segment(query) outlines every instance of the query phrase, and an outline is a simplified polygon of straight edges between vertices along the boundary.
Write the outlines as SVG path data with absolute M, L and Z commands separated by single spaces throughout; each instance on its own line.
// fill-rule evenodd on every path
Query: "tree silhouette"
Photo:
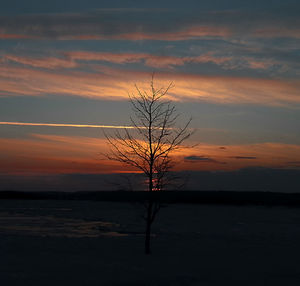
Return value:
M 167 87 L 155 88 L 154 83 L 154 76 L 152 75 L 149 91 L 141 90 L 135 84 L 136 94 L 129 94 L 130 102 L 135 116 L 131 117 L 132 129 L 124 129 L 123 132 L 117 131 L 112 135 L 105 134 L 107 141 L 110 146 L 110 153 L 106 155 L 108 159 L 121 162 L 125 164 L 136 168 L 143 172 L 147 179 L 147 189 L 149 192 L 145 205 L 146 211 L 144 218 L 146 222 L 145 243 L 145 253 L 150 255 L 150 248 L 151 226 L 161 206 L 157 193 L 163 191 L 170 182 L 168 175 L 173 163 L 170 156 L 172 152 L 182 147 L 182 142 L 191 136 L 193 132 L 189 130 L 190 119 L 181 127 L 176 126 L 180 115 L 172 102 L 166 99 L 166 95 L 173 86 L 171 82 Z

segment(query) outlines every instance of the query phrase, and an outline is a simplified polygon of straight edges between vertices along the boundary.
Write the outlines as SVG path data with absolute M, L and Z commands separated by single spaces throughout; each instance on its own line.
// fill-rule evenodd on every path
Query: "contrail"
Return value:
M 25 126 L 40 126 L 59 127 L 67 127 L 86 128 L 105 128 L 124 129 L 133 129 L 136 127 L 132 126 L 128 126 L 112 125 L 102 125 L 82 124 L 70 124 L 50 123 L 36 123 L 18 122 L 0 122 L 0 125 L 6 125 Z

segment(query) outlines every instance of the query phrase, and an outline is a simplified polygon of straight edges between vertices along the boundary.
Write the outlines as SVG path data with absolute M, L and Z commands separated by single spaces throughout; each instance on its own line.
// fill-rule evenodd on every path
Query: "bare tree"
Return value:
M 163 191 L 169 182 L 168 176 L 170 169 L 174 166 L 170 156 L 172 152 L 182 147 L 182 142 L 191 136 L 193 132 L 189 130 L 190 119 L 181 127 L 177 126 L 179 114 L 172 102 L 166 99 L 166 95 L 173 86 L 171 82 L 167 87 L 155 88 L 154 83 L 154 77 L 152 76 L 149 91 L 141 90 L 135 84 L 136 94 L 130 94 L 129 97 L 134 114 L 134 116 L 130 117 L 133 129 L 124 129 L 123 132 L 117 131 L 112 135 L 105 134 L 106 138 L 111 150 L 107 157 L 112 160 L 118 161 L 138 169 L 143 172 L 147 179 L 147 184 L 148 196 L 145 202 L 146 213 L 144 217 L 146 222 L 145 243 L 145 253 L 150 255 L 150 248 L 151 226 L 161 206 L 160 200 L 156 196 L 157 192 Z

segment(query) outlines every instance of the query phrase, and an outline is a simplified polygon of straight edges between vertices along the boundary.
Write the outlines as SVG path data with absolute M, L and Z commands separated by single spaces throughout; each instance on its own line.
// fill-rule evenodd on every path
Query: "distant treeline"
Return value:
M 263 192 L 259 191 L 255 192 L 237 191 L 173 191 L 155 192 L 151 193 L 142 191 L 102 191 L 94 192 L 90 191 L 72 192 L 32 192 L 10 191 L 0 191 L 0 199 L 34 200 L 82 200 L 101 201 L 124 202 L 142 202 L 150 198 L 161 201 L 163 203 L 180 203 L 203 204 L 236 205 L 253 205 L 276 206 L 300 206 L 300 193 L 285 193 Z

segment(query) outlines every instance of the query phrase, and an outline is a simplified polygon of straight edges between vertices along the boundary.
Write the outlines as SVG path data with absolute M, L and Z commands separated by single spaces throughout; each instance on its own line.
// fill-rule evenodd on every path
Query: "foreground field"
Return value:
M 15 285 L 29 286 L 41 285 L 46 286 L 75 285 L 142 285 L 152 286 L 175 285 L 300 285 L 300 209 L 279 207 L 250 207 L 187 205 L 170 205 L 162 209 L 153 227 L 152 254 L 146 257 L 143 252 L 144 234 L 143 207 L 139 204 L 75 201 L 42 201 L 0 200 L 0 284 L 6 286 Z

